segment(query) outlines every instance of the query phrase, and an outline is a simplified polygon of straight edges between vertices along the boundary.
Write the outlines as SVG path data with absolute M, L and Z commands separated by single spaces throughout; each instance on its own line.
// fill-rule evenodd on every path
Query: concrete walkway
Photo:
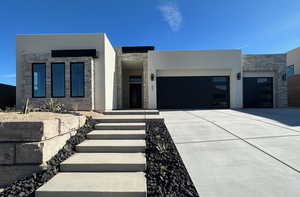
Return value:
M 211 110 L 177 111 L 162 111 L 161 114 L 165 119 L 166 124 L 188 170 L 197 189 L 200 196 L 205 197 L 286 197 L 300 196 L 300 109 L 247 109 L 243 110 Z
M 60 169 L 61 172 L 36 191 L 36 197 L 80 197 L 84 196 L 89 197 L 98 197 L 102 196 L 117 197 L 147 197 L 147 191 L 146 178 L 144 172 L 146 169 L 146 160 L 144 152 L 146 147 L 145 136 L 145 131 L 146 119 L 163 119 L 158 115 L 158 111 L 154 110 L 147 111 L 143 110 L 137 110 L 133 111 L 109 111 L 107 115 L 95 118 L 99 123 L 95 125 L 95 130 L 86 135 L 88 139 L 76 146 L 76 153 L 61 164 Z

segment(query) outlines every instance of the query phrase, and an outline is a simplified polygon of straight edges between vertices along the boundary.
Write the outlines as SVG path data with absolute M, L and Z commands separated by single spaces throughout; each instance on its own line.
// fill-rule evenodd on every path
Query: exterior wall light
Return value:
M 237 80 L 241 80 L 241 73 L 239 73 L 241 72 L 237 73 Z
M 155 80 L 155 76 L 154 73 L 151 73 L 151 81 L 154 81 Z

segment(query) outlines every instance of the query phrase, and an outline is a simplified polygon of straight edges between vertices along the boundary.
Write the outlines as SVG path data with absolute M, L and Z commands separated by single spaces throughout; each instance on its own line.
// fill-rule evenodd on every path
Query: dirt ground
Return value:
M 63 117 L 70 117 L 75 115 L 69 114 L 64 114 L 48 112 L 31 112 L 28 114 L 22 114 L 19 112 L 0 112 L 0 122 L 3 121 L 37 121 L 46 120 Z M 76 111 L 75 113 L 81 114 L 87 116 L 98 117 L 103 115 L 100 113 L 88 111 Z

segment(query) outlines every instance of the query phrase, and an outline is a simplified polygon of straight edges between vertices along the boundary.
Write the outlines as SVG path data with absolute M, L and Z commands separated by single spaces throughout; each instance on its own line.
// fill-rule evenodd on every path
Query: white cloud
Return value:
M 16 74 L 3 74 L 5 75 L 0 75 L 0 78 L 16 78 Z
M 177 5 L 173 2 L 168 1 L 168 2 L 165 3 L 158 6 L 158 8 L 163 16 L 164 19 L 168 24 L 172 30 L 173 31 L 177 31 L 181 28 L 182 24 L 182 15 Z

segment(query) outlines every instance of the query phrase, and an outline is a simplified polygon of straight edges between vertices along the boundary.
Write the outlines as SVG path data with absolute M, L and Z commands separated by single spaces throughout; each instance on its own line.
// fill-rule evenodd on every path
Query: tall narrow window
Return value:
M 71 63 L 71 96 L 74 97 L 84 97 L 84 91 L 85 93 L 84 86 L 84 63 Z
M 52 63 L 51 70 L 51 81 L 52 93 L 52 97 L 64 97 L 65 95 L 65 64 L 63 63 Z
M 294 75 L 295 73 L 294 65 L 289 65 L 287 69 L 287 76 L 289 77 Z
M 35 63 L 33 64 L 32 65 L 32 96 L 37 98 L 40 97 L 45 97 L 46 95 L 46 64 L 42 63 Z

